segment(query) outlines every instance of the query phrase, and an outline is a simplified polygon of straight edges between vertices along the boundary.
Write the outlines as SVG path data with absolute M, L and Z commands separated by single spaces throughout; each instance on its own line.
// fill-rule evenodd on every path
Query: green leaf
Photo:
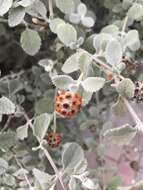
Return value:
M 101 89 L 104 85 L 105 83 L 105 79 L 104 78 L 96 77 L 89 77 L 83 81 L 82 84 L 84 89 L 89 92 L 96 92 Z
M 126 78 L 122 80 L 117 87 L 117 89 L 118 93 L 122 95 L 122 96 L 126 96 L 125 97 L 130 99 L 134 97 L 135 87 L 134 83 L 130 80 L 130 79 Z
M 8 23 L 10 27 L 14 27 L 21 23 L 23 20 L 25 16 L 25 8 L 21 7 L 18 7 L 11 9 L 10 13 L 9 11 Z
M 124 39 L 123 44 L 124 46 L 129 48 L 130 50 L 135 51 L 139 49 L 141 44 L 140 43 L 139 35 L 137 30 L 130 30 L 126 35 Z
M 56 19 L 52 19 L 50 22 L 50 25 L 49 26 L 51 30 L 53 33 L 57 33 L 57 28 L 58 28 L 60 24 L 64 24 L 65 23 L 64 20 L 63 20 L 59 18 L 54 18 Z
M 122 58 L 122 48 L 120 43 L 116 40 L 111 40 L 113 41 L 110 41 L 107 45 L 105 52 L 105 57 L 107 62 L 112 65 L 117 65 L 121 62 Z
M 15 106 L 8 98 L 4 97 L 3 97 L 1 98 L 0 99 L 0 115 L 5 114 L 11 114 L 15 113 Z
M 18 139 L 23 140 L 28 137 L 28 127 L 29 129 L 28 125 L 25 125 L 18 127 L 17 130 L 16 129 Z
M 63 166 L 66 171 L 74 169 L 78 164 L 84 160 L 84 153 L 81 147 L 76 143 L 67 143 L 65 146 L 64 150 L 62 154 L 62 160 Z
M 0 133 L 0 149 L 5 150 L 10 149 L 8 148 L 12 147 L 17 144 L 17 140 L 16 133 L 14 132 L 6 132 L 4 133 Z
M 135 3 L 134 2 L 133 6 L 130 6 L 132 7 L 128 10 L 127 15 L 131 18 L 137 21 L 138 21 L 142 20 L 143 16 L 143 6 L 141 4 Z
M 41 114 L 41 115 L 36 117 L 34 121 L 34 125 L 33 132 L 36 137 L 37 137 L 38 141 L 41 141 L 45 136 L 51 121 L 51 116 L 49 114 L 45 113 Z
M 116 144 L 120 146 L 124 145 L 128 145 L 135 136 L 137 132 L 137 130 L 128 124 L 125 125 L 120 127 L 119 127 L 107 130 L 104 134 L 104 135 L 107 140 L 108 141 L 114 143 L 112 144 Z
M 3 15 L 8 12 L 12 5 L 13 1 L 14 0 L 0 0 L 0 16 L 4 16 Z
M 67 75 L 56 75 L 58 76 L 54 76 L 52 79 L 53 84 L 58 88 L 61 89 L 68 89 L 70 85 L 75 84 L 75 81 L 72 79 L 73 78 Z
M 70 14 L 70 13 L 74 12 L 75 8 L 75 5 L 73 0 L 56 0 L 56 5 L 62 12 L 66 14 Z
M 34 55 L 39 51 L 41 44 L 41 39 L 37 31 L 31 30 L 32 29 L 27 29 L 22 32 L 20 42 L 21 40 L 21 45 L 25 52 L 30 55 Z
M 61 41 L 63 43 L 67 46 L 70 46 L 71 43 L 75 43 L 77 40 L 77 33 L 75 29 L 72 25 L 68 24 L 60 24 L 57 28 L 57 33 L 58 37 Z
M 127 111 L 127 109 L 123 99 L 121 98 L 123 97 L 119 97 L 117 102 L 112 106 L 112 109 L 117 116 L 123 116 Z
M 79 70 L 79 58 L 81 54 L 80 53 L 76 53 L 72 55 L 67 59 L 62 67 L 62 70 L 63 72 L 68 74 L 73 72 Z

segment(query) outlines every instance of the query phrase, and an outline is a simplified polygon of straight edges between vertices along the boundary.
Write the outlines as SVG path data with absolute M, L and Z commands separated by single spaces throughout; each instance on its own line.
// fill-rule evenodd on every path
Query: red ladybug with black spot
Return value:
M 55 148 L 59 147 L 60 143 L 61 145 L 62 137 L 60 133 L 56 133 L 52 132 L 50 134 L 49 132 L 47 139 L 49 147 L 54 148 Z
M 56 98 L 56 112 L 61 116 L 67 118 L 71 118 L 76 115 L 79 110 L 81 109 L 82 105 L 82 97 L 78 92 L 74 93 L 76 92 L 64 91 L 58 91 Z

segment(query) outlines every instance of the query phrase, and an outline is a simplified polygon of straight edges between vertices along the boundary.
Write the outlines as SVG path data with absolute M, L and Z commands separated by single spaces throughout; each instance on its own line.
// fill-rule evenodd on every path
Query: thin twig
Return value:
M 41 151 L 42 149 L 45 155 L 49 161 L 52 167 L 60 182 L 63 189 L 63 190 L 67 190 L 66 189 L 62 180 L 62 177 L 61 177 L 57 168 L 52 158 L 49 153 L 42 145 L 43 144 L 39 142 L 40 144 L 39 149 L 40 147 Z M 34 127 L 32 121 L 28 116 L 26 112 L 24 112 L 23 108 L 22 111 L 23 109 L 23 114 L 27 122 L 33 130 Z
M 40 147 L 43 151 L 45 155 L 49 161 L 54 171 L 60 182 L 63 189 L 63 190 L 67 190 L 66 189 L 61 176 L 59 173 L 59 172 L 54 162 L 53 161 L 52 157 L 51 156 L 47 150 L 41 145 Z
M 53 19 L 54 18 L 53 5 L 53 0 L 49 0 L 49 7 L 50 19 Z
M 32 186 L 26 174 L 25 173 L 24 171 L 23 173 L 24 177 L 29 187 L 29 189 L 32 189 Z M 22 169 L 24 170 L 24 169 L 19 161 L 16 156 L 17 155 L 14 156 L 18 166 Z

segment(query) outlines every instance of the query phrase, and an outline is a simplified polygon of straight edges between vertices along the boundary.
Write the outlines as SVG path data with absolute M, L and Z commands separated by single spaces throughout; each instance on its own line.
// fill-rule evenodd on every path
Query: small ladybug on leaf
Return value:
M 82 106 L 82 99 L 81 95 L 78 92 L 74 93 L 76 92 L 64 91 L 58 91 L 56 98 L 56 112 L 61 116 L 66 118 L 70 118 L 74 116 L 75 116 Z
M 52 132 L 48 134 L 48 138 L 47 139 L 49 147 L 54 148 L 55 148 L 59 147 L 60 143 L 61 145 L 62 137 L 60 133 L 56 133 Z
M 143 81 L 139 81 L 135 82 L 135 93 L 134 98 L 135 98 L 137 102 L 143 102 Z

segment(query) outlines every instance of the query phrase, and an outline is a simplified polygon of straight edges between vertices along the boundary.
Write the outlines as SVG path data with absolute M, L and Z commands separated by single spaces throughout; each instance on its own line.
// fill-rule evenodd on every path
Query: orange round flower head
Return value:
M 52 132 L 48 134 L 48 140 L 47 138 L 49 147 L 54 148 L 60 147 L 59 146 L 62 140 L 61 134 L 57 133 L 54 133 Z
M 74 116 L 75 116 L 82 106 L 82 98 L 80 94 L 76 92 L 75 94 L 75 92 L 65 91 L 58 91 L 58 93 L 56 99 L 56 112 L 63 117 L 70 118 Z

